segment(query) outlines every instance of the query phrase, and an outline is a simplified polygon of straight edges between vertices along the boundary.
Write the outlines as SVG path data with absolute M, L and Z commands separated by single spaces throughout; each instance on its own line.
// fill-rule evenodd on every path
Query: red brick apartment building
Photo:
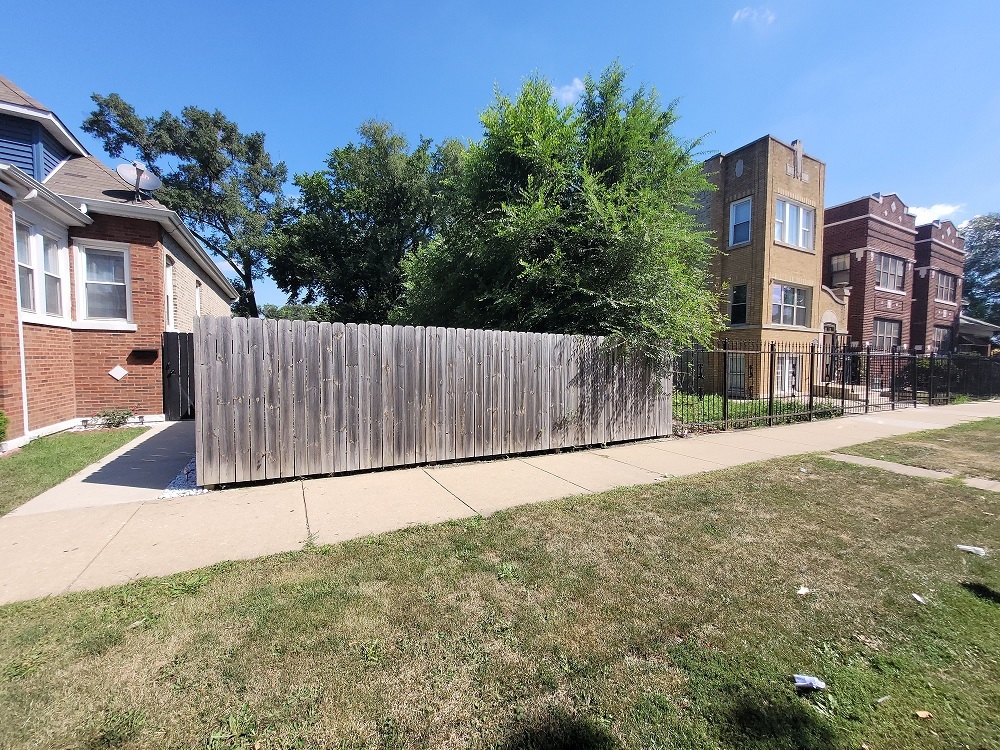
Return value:
M 196 314 L 225 315 L 237 293 L 177 214 L 145 195 L 137 201 L 134 189 L 84 148 L 55 114 L 0 75 L 0 260 L 0 340 L 0 408 L 9 419 L 5 448 L 20 445 L 37 436 L 66 429 L 104 408 L 130 407 L 147 420 L 163 419 L 162 332 L 191 330 Z
M 824 283 L 833 288 L 851 288 L 848 300 L 848 332 L 854 347 L 870 346 L 876 350 L 891 350 L 894 346 L 919 352 L 949 352 L 956 340 L 960 316 L 965 243 L 949 220 L 915 227 L 915 219 L 897 194 L 875 194 L 826 208 L 824 230 Z

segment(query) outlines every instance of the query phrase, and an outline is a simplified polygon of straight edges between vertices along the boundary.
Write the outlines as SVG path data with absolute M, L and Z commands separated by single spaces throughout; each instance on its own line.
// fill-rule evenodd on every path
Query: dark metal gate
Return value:
M 163 387 L 164 413 L 167 421 L 188 420 L 194 418 L 194 350 L 193 333 L 164 332 L 163 337 Z

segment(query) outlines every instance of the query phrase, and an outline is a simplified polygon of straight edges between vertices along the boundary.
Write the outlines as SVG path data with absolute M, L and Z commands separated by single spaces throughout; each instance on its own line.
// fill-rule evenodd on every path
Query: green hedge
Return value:
M 0 409 L 0 444 L 6 439 L 8 420 L 4 412 Z

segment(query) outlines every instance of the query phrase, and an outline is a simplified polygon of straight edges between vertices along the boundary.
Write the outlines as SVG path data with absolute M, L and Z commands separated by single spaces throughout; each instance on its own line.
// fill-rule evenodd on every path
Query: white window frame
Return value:
M 811 318 L 812 288 L 785 283 L 777 282 L 772 284 L 771 303 L 771 324 L 788 328 L 810 328 Z M 803 305 L 794 304 L 788 306 L 784 301 L 784 291 L 787 287 L 803 293 Z M 779 306 L 778 320 L 774 321 L 774 295 L 777 290 L 780 290 L 778 308 Z M 783 323 L 784 311 L 787 307 L 793 310 L 792 323 Z M 802 323 L 795 322 L 796 316 L 798 310 L 802 310 L 804 319 Z
M 38 309 L 37 278 L 37 255 L 34 240 L 36 233 L 32 225 L 22 221 L 15 221 L 15 251 L 17 298 L 18 308 L 22 314 L 36 314 Z M 23 303 L 23 297 L 25 290 L 25 285 L 22 281 L 22 268 L 30 273 L 30 307 L 25 307 Z M 26 237 L 27 261 L 22 260 L 18 239 L 22 232 Z
M 904 293 L 906 289 L 906 261 L 902 258 L 886 253 L 876 253 L 876 276 L 875 285 L 878 290 L 896 293 Z M 901 270 L 898 274 L 890 271 L 882 269 L 882 260 L 887 258 L 890 264 L 894 264 L 898 263 Z M 899 278 L 899 286 L 888 286 L 882 284 L 882 276 L 884 273 L 887 279 Z
M 893 346 L 901 346 L 902 342 L 902 321 L 888 318 L 874 318 L 873 324 L 872 349 L 876 351 L 892 351 Z M 889 345 L 885 346 L 888 340 Z
M 947 304 L 956 304 L 958 284 L 958 277 L 952 274 L 940 271 L 936 271 L 935 288 L 935 301 Z M 950 297 L 941 297 L 941 281 L 946 278 L 951 281 L 950 288 Z
M 87 330 L 137 331 L 133 316 L 133 291 L 132 287 L 130 247 L 128 243 L 78 238 L 73 238 L 76 273 L 77 313 L 74 327 Z M 121 253 L 124 257 L 124 267 L 126 298 L 126 318 L 87 318 L 86 263 L 86 251 L 89 249 L 101 252 L 110 252 Z
M 814 251 L 815 226 L 815 208 L 792 200 L 783 196 L 778 196 L 775 203 L 774 240 L 779 243 L 791 246 L 799 250 Z M 792 217 L 795 213 L 796 237 L 788 237 L 789 231 L 793 224 Z M 808 228 L 805 220 L 808 216 Z
M 174 267 L 175 261 L 169 256 L 165 256 L 164 269 L 164 299 L 165 307 L 164 330 L 170 332 L 175 331 L 174 290 Z
M 846 274 L 846 283 L 850 284 L 851 260 L 851 253 L 840 253 L 830 257 L 830 276 L 832 285 L 836 286 L 844 283 L 842 274 Z
M 24 228 L 28 233 L 28 249 L 30 265 L 23 264 L 17 254 L 17 241 L 15 232 L 16 291 L 18 310 L 22 322 L 45 325 L 70 327 L 71 321 L 71 282 L 69 270 L 69 252 L 66 241 L 65 228 L 21 207 L 15 209 L 15 230 Z M 47 313 L 46 276 L 57 276 L 60 281 L 60 313 Z M 23 266 L 32 270 L 32 287 L 33 309 L 21 307 L 21 290 L 20 270 Z M 45 270 L 45 240 L 55 241 L 57 248 L 57 266 L 55 274 Z
M 748 197 L 730 203 L 729 236 L 729 247 L 733 247 L 750 243 L 752 239 L 752 197 Z M 734 237 L 735 233 L 736 224 L 735 220 L 737 207 L 747 204 L 750 216 L 747 222 L 747 239 L 736 242 Z
M 935 325 L 932 339 L 934 352 L 942 352 L 942 341 L 939 341 L 939 333 L 942 333 L 941 340 L 946 338 L 950 348 L 944 351 L 946 353 L 954 347 L 954 335 L 951 327 L 947 326 L 941 326 Z

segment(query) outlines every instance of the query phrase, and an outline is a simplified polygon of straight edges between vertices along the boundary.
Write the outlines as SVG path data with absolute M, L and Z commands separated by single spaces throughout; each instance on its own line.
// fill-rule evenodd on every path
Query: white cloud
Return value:
M 732 23 L 735 25 L 743 23 L 750 23 L 756 26 L 767 26 L 774 22 L 775 18 L 775 14 L 768 8 L 763 6 L 756 8 L 748 6 L 736 11 L 732 18 Z
M 926 224 L 936 220 L 947 218 L 961 209 L 962 205 L 940 204 L 935 204 L 928 207 L 909 206 L 907 210 L 917 218 L 915 220 L 917 225 Z
M 567 85 L 553 87 L 553 92 L 560 104 L 564 106 L 575 103 L 584 92 L 584 83 L 580 78 L 574 77 L 571 83 Z

